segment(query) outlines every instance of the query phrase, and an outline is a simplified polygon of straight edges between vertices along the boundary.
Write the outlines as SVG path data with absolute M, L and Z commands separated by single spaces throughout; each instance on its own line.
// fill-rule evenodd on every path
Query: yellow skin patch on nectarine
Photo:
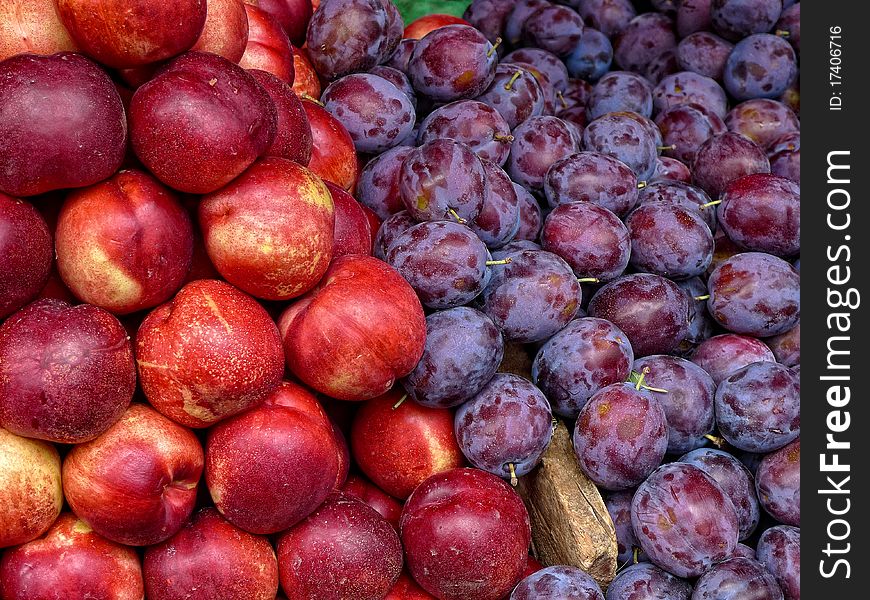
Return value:
M 78 289 L 92 289 L 101 290 L 102 303 L 110 306 L 121 306 L 137 302 L 142 297 L 142 288 L 140 284 L 115 264 L 107 254 L 98 246 L 94 245 L 83 255 L 71 262 L 77 266 L 76 272 L 72 274 L 66 274 L 79 282 Z

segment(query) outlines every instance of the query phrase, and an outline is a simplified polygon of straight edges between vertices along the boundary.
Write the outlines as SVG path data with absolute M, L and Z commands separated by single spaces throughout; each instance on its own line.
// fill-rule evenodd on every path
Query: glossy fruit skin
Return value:
M 782 0 L 712 0 L 710 13 L 712 25 L 717 32 L 725 38 L 731 40 L 740 40 L 752 34 L 769 32 L 775 24 L 781 12 L 783 5 Z
M 514 184 L 506 172 L 493 162 L 483 159 L 482 163 L 486 173 L 488 189 L 481 212 L 470 226 L 472 230 L 491 250 L 500 248 L 514 239 L 518 232 L 521 225 L 521 213 L 518 196 Z
M 710 566 L 731 556 L 737 543 L 738 531 L 737 520 L 733 505 L 716 482 L 699 468 L 683 463 L 670 463 L 658 468 L 637 490 L 632 501 L 632 524 L 641 546 L 655 564 L 679 577 L 691 577 L 703 574 Z
M 387 219 L 392 215 L 404 209 L 404 205 L 399 194 L 399 185 L 402 162 L 412 152 L 413 148 L 406 146 L 398 146 L 379 155 L 367 163 L 360 172 L 359 179 L 356 185 L 356 197 L 358 201 L 373 211 L 382 221 Z
M 60 443 L 80 443 L 94 439 L 121 418 L 131 401 L 136 385 L 136 378 L 131 344 L 127 333 L 119 321 L 106 311 L 91 305 L 72 306 L 60 300 L 44 299 L 32 303 L 6 320 L 0 328 L 0 425 L 15 434 Z
M 760 563 L 752 559 L 737 557 L 715 565 L 700 578 L 696 583 L 692 598 L 696 600 L 735 600 L 739 599 L 754 600 L 780 600 L 784 597 L 773 575 Z
M 62 23 L 54 0 L 26 0 L 6 3 L 3 8 L 3 18 L 0 18 L 0 61 L 25 52 L 42 55 L 49 55 L 59 52 L 76 52 L 77 46 Z
M 752 452 L 767 453 L 781 448 L 799 436 L 800 432 L 800 383 L 790 369 L 777 363 L 764 361 L 751 364 L 734 372 L 718 385 L 715 402 L 718 428 L 723 437 L 736 448 Z
M 542 189 L 547 171 L 554 162 L 572 155 L 578 150 L 577 141 L 566 123 L 557 117 L 547 116 L 529 118 L 514 130 L 514 140 L 511 146 L 511 152 L 505 169 L 514 181 L 533 191 Z
M 677 46 L 677 59 L 682 69 L 721 81 L 727 59 L 733 48 L 733 44 L 710 32 L 704 31 L 699 31 L 684 37 Z
M 586 105 L 589 118 L 593 120 L 608 113 L 621 111 L 634 112 L 648 117 L 652 115 L 653 107 L 652 86 L 645 78 L 635 73 L 624 71 L 611 71 L 599 79 L 593 88 Z
M 523 24 L 523 36 L 529 46 L 539 47 L 563 58 L 571 53 L 581 40 L 583 35 L 583 21 L 577 12 L 567 7 L 556 5 L 544 6 L 535 10 Z
M 724 85 L 729 94 L 738 101 L 760 98 L 779 98 L 797 78 L 798 70 L 796 54 L 788 41 L 778 36 L 764 33 L 749 36 L 736 44 L 727 61 L 724 73 Z
M 740 540 L 745 540 L 754 532 L 759 522 L 760 514 L 758 499 L 755 492 L 755 481 L 750 471 L 732 455 L 720 450 L 709 448 L 699 448 L 682 456 L 678 461 L 696 466 L 702 470 L 715 480 L 732 502 L 737 515 Z
M 725 118 L 725 122 L 730 130 L 744 135 L 758 144 L 767 151 L 771 151 L 779 139 L 788 134 L 800 134 L 800 122 L 796 114 L 786 105 L 776 100 L 759 98 L 745 101 L 732 108 Z
M 94 184 L 112 175 L 120 166 L 124 156 L 127 140 L 127 125 L 124 108 L 117 90 L 108 75 L 94 63 L 79 54 L 63 52 L 49 56 L 22 54 L 0 61 L 0 160 L 5 166 L 0 178 L 0 192 L 18 197 L 31 196 L 59 189 L 82 187 Z
M 498 57 L 491 44 L 478 30 L 466 25 L 449 25 L 432 31 L 420 40 L 414 49 L 409 62 L 408 74 L 416 90 L 435 101 L 448 102 L 464 98 L 474 98 L 483 93 L 492 82 Z
M 714 199 L 718 199 L 732 180 L 755 173 L 770 173 L 769 161 L 761 147 L 748 139 L 732 131 L 712 136 L 698 148 L 693 164 L 693 183 L 704 190 Z
M 147 597 L 159 600 L 186 597 L 192 600 L 228 600 L 243 597 L 255 600 L 273 600 L 278 590 L 278 567 L 274 552 L 266 538 L 248 533 L 230 524 L 212 507 L 202 509 L 193 516 L 190 522 L 170 539 L 146 550 L 143 565 Z
M 784 333 L 764 341 L 775 356 L 777 361 L 791 368 L 800 364 L 800 322 L 795 327 Z
M 453 431 L 454 420 L 452 411 L 442 408 L 425 407 L 407 399 L 394 408 L 404 395 L 399 387 L 364 404 L 356 414 L 351 431 L 350 440 L 353 454 L 362 471 L 379 487 L 392 496 L 401 500 L 407 498 L 422 481 L 437 473 L 463 466 L 465 461 Z
M 575 453 L 582 469 L 598 486 L 611 491 L 627 490 L 640 484 L 661 462 L 667 449 L 668 439 L 667 422 L 663 408 L 650 391 L 635 388 L 633 383 L 616 383 L 603 388 L 594 394 L 579 412 L 573 435 Z
M 519 496 L 504 482 L 494 475 L 473 469 L 454 469 L 430 477 L 419 486 L 405 504 L 400 523 L 402 541 L 405 549 L 408 569 L 416 581 L 430 593 L 446 600 L 498 600 L 507 594 L 521 578 L 526 565 L 531 535 L 528 513 Z
M 402 507 L 401 503 L 361 476 L 351 474 L 339 490 L 346 495 L 358 499 L 376 510 L 392 527 L 398 531 Z
M 259 69 L 270 73 L 290 85 L 294 84 L 295 74 L 295 63 L 293 59 L 293 48 L 286 34 L 276 19 L 262 8 L 245 3 L 245 10 L 249 26 L 248 37 L 244 53 L 238 64 L 245 69 Z
M 750 250 L 769 253 L 781 257 L 789 257 L 800 253 L 800 185 L 788 179 L 771 174 L 752 174 L 733 181 L 725 189 L 721 204 L 717 208 L 719 221 L 728 237 L 739 245 Z
M 0 193 L 0 256 L 0 319 L 4 319 L 36 297 L 46 284 L 50 276 L 54 251 L 52 243 L 52 235 L 45 220 L 36 208 L 28 202 Z
M 583 132 L 582 141 L 583 149 L 609 155 L 620 160 L 632 169 L 640 181 L 645 181 L 651 178 L 654 172 L 658 155 L 655 137 L 630 113 L 605 114 L 590 122 Z
M 554 566 L 542 569 L 526 577 L 519 583 L 510 596 L 510 600 L 604 600 L 604 596 L 599 586 L 593 578 L 577 567 L 563 566 Z
M 282 535 L 278 541 L 278 561 L 281 584 L 290 597 L 302 600 L 356 598 L 363 600 L 377 600 L 384 597 L 392 587 L 401 573 L 403 560 L 401 543 L 395 530 L 372 508 L 358 500 L 335 491 L 312 515 Z
M 718 323 L 732 332 L 759 337 L 766 337 L 781 334 L 792 328 L 800 319 L 800 303 L 799 274 L 793 266 L 783 260 L 768 254 L 751 252 L 734 255 L 716 267 L 708 280 L 708 289 L 711 297 L 707 300 L 710 313 Z
M 625 219 L 631 241 L 631 263 L 638 271 L 649 272 L 674 279 L 686 279 L 705 273 L 713 259 L 714 241 L 709 228 L 697 211 L 661 204 L 647 204 L 637 208 Z
M 675 48 L 677 44 L 672 20 L 665 15 L 657 13 L 644 13 L 632 19 L 619 33 L 614 40 L 614 60 L 617 65 L 626 70 L 642 73 L 650 62 L 667 51 Z
M 540 205 L 536 198 L 525 188 L 515 182 L 513 186 L 516 193 L 520 210 L 520 225 L 514 237 L 515 240 L 537 240 L 540 233 L 543 221 L 542 210 Z
M 756 483 L 759 501 L 766 512 L 782 523 L 800 527 L 800 438 L 783 447 L 767 455 L 759 464 L 756 476 Z
M 634 6 L 630 0 L 590 0 L 581 3 L 578 10 L 586 23 L 608 36 L 612 36 L 621 32 L 637 14 Z
M 529 117 L 542 115 L 544 110 L 544 93 L 538 81 L 531 72 L 519 65 L 504 63 L 496 67 L 494 78 L 489 87 L 475 99 L 486 104 L 499 112 L 512 131 Z
M 420 405 L 436 408 L 447 408 L 459 405 L 478 393 L 497 371 L 504 354 L 504 345 L 501 332 L 488 316 L 467 306 L 431 313 L 426 319 L 426 342 L 423 355 L 416 367 L 401 383 L 410 396 Z
M 313 141 L 311 127 L 303 106 L 298 96 L 289 85 L 271 73 L 256 69 L 250 69 L 249 72 L 254 78 L 267 92 L 275 104 L 277 112 L 277 125 L 275 138 L 265 155 L 289 159 L 303 166 L 307 166 L 311 159 Z
M 756 338 L 735 334 L 723 334 L 707 339 L 701 343 L 692 355 L 691 360 L 705 370 L 710 375 L 717 386 L 733 372 L 752 363 L 762 361 L 776 362 L 776 358 L 769 348 Z
M 580 152 L 553 163 L 549 168 L 544 183 L 544 190 L 549 206 L 555 208 L 561 204 L 578 201 L 584 201 L 599 205 L 622 217 L 634 209 L 638 201 L 638 184 L 637 177 L 628 165 L 611 156 L 595 152 Z
M 602 77 L 610 68 L 613 56 L 613 50 L 609 38 L 601 32 L 591 27 L 585 27 L 580 41 L 565 59 L 566 65 L 572 77 L 594 82 Z
M 642 206 L 651 203 L 661 203 L 693 211 L 702 218 L 712 232 L 717 230 L 717 217 L 715 208 L 705 205 L 711 202 L 710 197 L 703 190 L 688 183 L 676 181 L 665 181 L 649 184 L 638 193 L 638 204 Z
M 500 166 L 504 165 L 510 151 L 511 131 L 506 121 L 497 110 L 482 102 L 474 100 L 460 100 L 437 108 L 420 123 L 420 130 L 417 141 L 422 144 L 437 138 L 449 138 L 467 145 L 483 159 L 489 160 Z
M 677 577 L 649 562 L 642 562 L 631 565 L 619 572 L 607 590 L 606 600 L 657 600 L 664 598 L 671 600 L 690 600 L 692 592 L 692 585 L 687 581 Z
M 690 169 L 683 163 L 676 159 L 660 156 L 657 160 L 656 170 L 650 183 L 665 182 L 674 181 L 688 184 L 692 181 Z
M 248 18 L 245 9 L 246 3 L 235 0 L 206 0 L 207 13 L 203 30 L 191 50 L 209 52 L 220 55 L 232 62 L 238 63 L 244 54 L 249 32 Z
M 604 497 L 605 505 L 614 525 L 617 543 L 617 564 L 634 563 L 634 555 L 636 550 L 638 564 L 648 563 L 649 559 L 639 547 L 631 522 L 631 502 L 635 491 L 631 489 L 626 491 L 607 493 Z
M 359 174 L 359 164 L 352 138 L 345 127 L 334 117 L 320 105 L 304 98 L 302 103 L 308 117 L 312 132 L 312 155 L 308 165 L 309 169 L 324 180 L 329 181 L 347 190 L 353 190 Z
M 766 530 L 759 539 L 757 550 L 758 560 L 772 573 L 783 592 L 784 600 L 800 600 L 800 528 L 784 525 L 779 525 Z
M 407 230 L 419 223 L 406 210 L 402 210 L 386 218 L 380 225 L 374 240 L 374 247 L 372 255 L 385 262 L 387 252 L 393 244 L 394 240 Z
M 364 207 L 357 202 L 351 195 L 341 188 L 329 182 L 324 182 L 333 200 L 335 219 L 332 253 L 333 258 L 349 254 L 358 254 L 371 255 L 373 242 L 372 226 Z

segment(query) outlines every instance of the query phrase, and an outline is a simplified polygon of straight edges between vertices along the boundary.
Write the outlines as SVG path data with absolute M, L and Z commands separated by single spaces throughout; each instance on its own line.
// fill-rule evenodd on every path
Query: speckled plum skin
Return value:
M 433 313 L 426 318 L 427 336 L 423 355 L 416 367 L 402 382 L 403 387 L 418 404 L 434 408 L 446 408 L 456 406 L 469 399 L 484 387 L 496 372 L 504 354 L 502 334 L 489 317 L 474 309 L 465 306 Z
M 631 265 L 639 271 L 652 273 L 673 279 L 686 279 L 704 274 L 712 261 L 714 246 L 713 235 L 698 211 L 661 203 L 648 203 L 637 208 L 625 220 L 631 242 Z
M 385 220 L 394 214 L 405 209 L 399 193 L 399 180 L 403 161 L 412 152 L 413 148 L 405 146 L 398 146 L 383 153 L 374 158 L 365 165 L 360 173 L 356 188 L 356 198 L 375 213 L 380 219 Z
M 317 103 L 303 99 L 303 104 L 312 132 L 312 155 L 308 165 L 309 169 L 324 180 L 329 181 L 347 190 L 352 190 L 356 184 L 359 173 L 359 165 L 353 140 L 344 125 Z
M 353 0 L 324 0 L 309 22 L 307 32 L 307 49 L 313 66 L 325 79 L 330 80 L 354 72 L 367 70 L 390 56 L 395 46 L 388 48 L 387 32 L 389 18 L 383 0 L 367 0 L 360 2 Z
M 629 230 L 617 216 L 607 209 L 589 202 L 573 202 L 557 206 L 545 219 L 541 239 L 543 249 L 558 255 L 568 263 L 579 278 L 594 278 L 604 283 L 617 278 L 623 273 L 628 265 L 632 246 Z M 710 247 L 712 253 L 712 235 Z
M 727 114 L 728 100 L 725 92 L 719 84 L 711 78 L 689 71 L 683 71 L 666 76 L 659 81 L 652 93 L 656 113 L 684 104 L 693 104 L 703 106 L 720 118 L 724 118 Z
M 653 392 L 663 407 L 668 423 L 669 436 L 668 453 L 683 453 L 703 446 L 706 441 L 704 436 L 712 432 L 714 424 L 714 405 L 715 385 L 711 377 L 696 364 L 677 357 L 665 355 L 654 355 L 642 358 L 634 362 L 633 370 L 640 373 L 648 366 L 649 370 L 643 382 L 651 387 L 667 390 L 667 393 Z
M 477 153 L 479 157 L 494 162 L 500 167 L 506 162 L 511 148 L 511 131 L 508 124 L 497 110 L 480 101 L 474 100 L 460 100 L 438 108 L 428 115 L 421 123 L 417 141 L 421 144 L 440 138 L 448 138 L 465 144 Z
M 715 400 L 717 423 L 721 434 L 733 447 L 751 452 L 766 453 L 779 449 L 798 437 L 800 433 L 800 383 L 789 368 L 774 362 L 763 361 L 754 363 L 733 372 L 718 385 Z
M 533 574 L 526 577 L 519 583 L 510 596 L 510 600 L 605 600 L 600 588 L 593 578 L 577 567 L 563 566 L 554 566 L 539 570 Z
M 38 295 L 49 279 L 54 251 L 52 243 L 52 235 L 45 220 L 36 208 L 28 202 L 0 193 L 0 320 L 6 318 Z
M 288 84 L 292 86 L 295 76 L 295 66 L 293 58 L 293 49 L 286 34 L 274 17 L 260 7 L 245 3 L 245 10 L 249 28 L 248 37 L 244 53 L 238 63 L 242 67 L 246 69 L 257 69 L 269 72 Z
M 482 163 L 486 173 L 488 190 L 481 212 L 469 226 L 490 249 L 497 249 L 512 241 L 518 232 L 521 222 L 519 199 L 514 185 L 507 173 L 496 164 L 483 158 Z
M 744 136 L 730 131 L 710 138 L 698 148 L 693 165 L 693 183 L 705 190 L 714 199 L 718 199 L 732 181 L 746 175 L 757 173 L 770 173 L 769 161 L 762 148 Z
M 64 499 L 61 483 L 61 464 L 57 449 L 50 443 L 18 436 L 0 427 L 0 548 L 14 546 L 28 542 L 43 534 L 54 523 L 61 511 Z M 0 592 L 5 586 L 0 579 Z
M 620 217 L 624 216 L 636 206 L 638 199 L 638 185 L 637 177 L 628 165 L 613 157 L 595 152 L 580 152 L 551 164 L 544 182 L 544 191 L 549 205 L 554 208 L 561 204 L 579 201 L 585 201 L 604 207 Z
M 514 130 L 514 138 L 506 167 L 508 173 L 514 181 L 531 190 L 542 190 L 548 170 L 554 162 L 568 157 L 578 151 L 577 141 L 566 123 L 557 117 L 549 116 L 540 116 L 529 118 Z
M 276 326 L 265 310 L 250 297 L 228 284 L 217 280 L 198 280 L 188 284 L 169 302 L 152 311 L 141 324 L 136 338 L 136 357 L 142 391 L 154 407 L 177 422 L 190 427 L 206 427 L 258 404 L 277 386 L 283 373 L 283 356 L 280 337 Z
M 604 497 L 605 505 L 613 523 L 616 534 L 617 548 L 617 565 L 634 562 L 634 554 L 636 550 L 638 563 L 648 563 L 649 559 L 639 547 L 631 522 L 631 503 L 634 490 L 619 492 L 611 492 Z
M 635 113 L 622 113 L 605 114 L 589 123 L 582 133 L 583 150 L 606 154 L 618 159 L 631 168 L 639 180 L 645 181 L 651 178 L 654 172 L 658 155 L 655 138 L 642 122 L 633 116 Z
M 636 73 L 621 71 L 613 71 L 603 76 L 595 85 L 587 101 L 587 113 L 590 121 L 611 112 L 628 111 L 637 113 L 647 117 L 652 116 L 653 106 L 652 87 L 646 79 Z
M 91 597 L 109 600 L 142 600 L 144 593 L 142 570 L 135 550 L 107 540 L 97 534 L 86 524 L 70 513 L 64 513 L 42 537 L 7 552 L 0 562 L 0 595 L 11 600 L 47 600 L 60 597 L 75 598 Z
M 752 337 L 735 334 L 722 334 L 708 339 L 701 343 L 692 355 L 691 360 L 709 373 L 716 385 L 733 372 L 752 363 L 762 361 L 776 362 L 775 356 L 763 342 Z
M 34 54 L 47 55 L 65 51 L 73 52 L 78 49 L 60 19 L 55 0 L 27 0 L 23 2 L 6 2 L 0 9 L 0 61 L 18 54 L 29 52 Z
M 120 418 L 132 399 L 136 381 L 131 343 L 125 329 L 115 317 L 102 309 L 89 305 L 72 306 L 60 300 L 44 299 L 33 303 L 8 318 L 0 328 L 0 426 L 16 434 L 61 443 L 79 443 L 95 438 Z
M 688 184 L 692 181 L 691 172 L 685 164 L 676 159 L 668 157 L 660 156 L 657 160 L 656 170 L 650 182 L 651 183 L 676 181 Z
M 721 203 L 717 208 L 719 222 L 729 238 L 742 247 L 755 251 L 768 253 L 782 257 L 794 256 L 800 252 L 800 186 L 791 180 L 771 174 L 753 174 L 734 180 L 725 188 Z
M 637 358 L 653 354 L 666 354 L 675 349 L 688 333 L 689 319 L 689 301 L 687 296 L 676 284 L 660 276 L 651 274 L 630 274 L 608 283 L 593 296 L 588 308 L 590 316 L 609 320 L 626 333 Z M 644 314 L 638 314 L 636 308 L 639 302 L 645 305 Z
M 784 600 L 800 600 L 800 528 L 791 526 L 782 525 L 773 527 L 765 531 L 761 536 L 758 543 L 757 552 L 758 560 L 772 573 L 783 592 Z
M 793 328 L 784 333 L 765 340 L 766 345 L 771 349 L 778 362 L 790 367 L 794 367 L 800 364 L 800 322 Z
M 679 36 L 684 37 L 692 33 L 699 31 L 708 31 L 711 27 L 711 8 L 712 0 L 681 0 L 677 9 L 676 20 L 676 28 Z
M 667 449 L 668 431 L 664 410 L 658 400 L 648 390 L 636 389 L 632 383 L 616 383 L 602 388 L 593 395 L 579 412 L 573 436 L 575 453 L 582 469 L 598 486 L 608 490 L 619 491 L 633 488 L 643 481 L 661 462 Z
M 128 545 L 142 546 L 156 544 L 174 535 L 190 517 L 196 503 L 197 487 L 203 468 L 204 457 L 202 447 L 193 432 L 173 422 L 145 405 L 135 404 L 130 406 L 122 418 L 94 440 L 74 446 L 66 456 L 63 465 L 63 488 L 66 499 L 74 513 L 99 534 L 112 541 Z
M 699 31 L 684 37 L 677 46 L 677 58 L 681 68 L 715 80 L 721 81 L 728 56 L 733 48 L 733 44 L 710 32 L 704 31 Z
M 133 149 L 141 162 L 163 183 L 182 192 L 205 194 L 219 189 L 234 179 L 272 146 L 277 130 L 277 111 L 267 92 L 242 68 L 219 56 L 200 52 L 189 52 L 174 60 L 155 77 L 138 89 L 133 96 L 129 110 L 130 132 Z
M 408 74 L 416 90 L 437 102 L 448 102 L 464 98 L 474 98 L 484 92 L 492 83 L 498 58 L 492 44 L 479 31 L 467 25 L 449 25 L 432 31 L 420 40 L 414 49 L 409 61 Z
M 207 13 L 204 26 L 198 39 L 191 49 L 204 52 L 210 52 L 221 56 L 237 64 L 245 52 L 249 31 L 248 18 L 245 9 L 246 3 L 235 0 L 206 0 Z
M 519 495 L 497 476 L 475 469 L 454 469 L 430 477 L 419 486 L 405 504 L 400 524 L 408 569 L 416 581 L 427 591 L 444 600 L 497 600 L 508 594 L 522 576 L 526 566 L 531 534 L 528 513 Z
M 312 515 L 282 535 L 278 541 L 278 562 L 281 585 L 289 597 L 300 600 L 340 600 L 346 598 L 365 600 L 379 600 L 387 594 L 399 577 L 403 563 L 402 548 L 397 532 L 375 510 L 361 501 L 335 491 Z
M 294 161 L 303 166 L 307 166 L 311 159 L 313 142 L 310 123 L 299 98 L 289 85 L 271 73 L 257 69 L 252 69 L 248 72 L 268 93 L 275 105 L 277 113 L 276 135 L 271 145 L 264 154 L 268 156 L 276 156 Z
M 335 216 L 334 205 L 330 192 L 321 179 L 306 168 L 286 159 L 271 157 L 259 160 L 227 186 L 203 198 L 198 209 L 199 221 L 209 258 L 224 278 L 247 293 L 269 300 L 286 300 L 300 296 L 314 287 L 326 271 L 332 258 Z
M 632 501 L 632 523 L 638 540 L 652 562 L 679 577 L 695 577 L 704 573 L 710 566 L 731 556 L 737 543 L 738 531 L 736 514 L 730 500 L 715 481 L 698 467 L 682 463 L 670 463 L 655 470 L 646 481 L 639 486 Z
M 333 489 L 338 479 L 340 455 L 334 432 L 325 415 L 308 409 L 313 397 L 303 387 L 284 381 L 260 406 L 223 422 L 210 430 L 206 447 L 205 480 L 216 507 L 230 523 L 251 533 L 260 534 L 276 533 L 296 524 L 314 511 Z
M 393 408 L 403 397 L 401 388 L 397 388 L 364 404 L 357 413 L 352 426 L 350 438 L 353 454 L 362 471 L 379 487 L 389 494 L 401 500 L 406 499 L 422 481 L 437 473 L 463 466 L 465 462 L 463 455 L 454 435 L 454 420 L 452 411 L 442 408 L 425 407 L 407 399 L 397 408 Z
M 528 343 L 545 340 L 553 335 L 573 319 L 579 309 L 582 296 L 581 288 L 569 265 L 556 255 L 545 251 L 528 250 L 512 254 L 510 264 L 494 266 L 491 280 L 481 296 L 482 309 L 502 331 L 506 340 Z
M 745 540 L 752 534 L 758 525 L 760 517 L 760 510 L 755 490 L 755 481 L 751 472 L 737 459 L 732 455 L 720 450 L 709 448 L 699 448 L 688 453 L 680 458 L 679 462 L 691 464 L 701 469 L 716 481 L 732 502 L 736 512 L 740 540 Z
M 665 52 L 676 48 L 677 42 L 672 19 L 665 14 L 654 13 L 645 13 L 633 18 L 619 33 L 613 41 L 615 63 L 625 70 L 643 73 L 649 62 Z
M 389 81 L 376 75 L 365 73 L 359 73 L 344 76 L 331 84 L 324 90 L 322 97 L 324 108 L 339 120 L 349 132 L 358 152 L 380 153 L 397 145 L 412 132 L 416 118 L 416 113 L 409 97 Z
M 485 245 L 469 227 L 450 221 L 427 221 L 411 227 L 394 238 L 386 254 L 386 261 L 415 289 L 424 307 L 436 309 L 451 308 L 467 304 L 481 293 L 489 281 L 492 272 L 486 264 L 489 259 L 489 253 Z
M 180 287 L 190 267 L 193 250 L 193 232 L 189 217 L 175 195 L 147 173 L 137 170 L 123 170 L 101 184 L 69 193 L 58 218 L 55 243 L 58 271 L 64 282 L 79 299 L 118 314 L 127 314 L 154 307 L 168 300 Z
M 719 324 L 732 332 L 759 337 L 768 337 L 786 332 L 800 321 L 800 277 L 798 272 L 790 263 L 768 254 L 749 252 L 736 255 L 718 265 L 708 280 L 708 289 L 711 297 L 707 300 L 710 313 Z
M 661 111 L 656 117 L 655 122 L 661 132 L 663 144 L 669 149 L 664 150 L 664 156 L 677 159 L 688 165 L 692 164 L 699 148 L 714 135 L 724 133 L 728 130 L 720 117 L 699 105 L 693 104 L 680 104 Z
M 513 186 L 516 193 L 520 210 L 520 225 L 514 237 L 515 240 L 525 240 L 532 241 L 538 239 L 542 226 L 543 220 L 542 209 L 536 198 L 526 189 L 515 182 Z
M 789 42 L 779 36 L 763 33 L 750 36 L 737 43 L 728 58 L 723 76 L 725 88 L 732 97 L 739 101 L 757 98 L 779 98 L 796 80 L 798 76 L 797 57 Z
M 86 0 L 57 0 L 60 17 L 71 36 L 82 50 L 102 63 L 115 68 L 127 68 L 152 63 L 173 57 L 192 47 L 202 32 L 206 19 L 206 0 L 182 0 L 178 2 L 156 4 L 145 0 L 126 2 L 119 0 L 102 0 L 97 7 Z
M 543 92 L 537 80 L 531 72 L 517 65 L 507 64 L 500 64 L 496 67 L 494 79 L 488 88 L 476 99 L 498 111 L 510 128 L 514 129 L 528 118 L 534 116 L 540 116 L 544 109 L 544 99 Z
M 127 139 L 127 124 L 121 99 L 112 81 L 101 68 L 81 55 L 64 52 L 48 56 L 22 54 L 0 61 L 0 161 L 4 166 L 0 179 L 0 192 L 15 196 L 30 196 L 64 188 L 84 187 L 99 182 L 117 171 L 124 157 Z
M 800 438 L 783 447 L 767 455 L 760 463 L 756 475 L 756 487 L 759 501 L 766 512 L 782 523 L 800 527 Z
M 752 559 L 739 557 L 735 557 L 712 567 L 696 582 L 692 600 L 782 600 L 783 594 L 773 575 L 760 563 Z
M 530 472 L 539 462 L 550 441 L 552 434 L 552 415 L 549 402 L 542 392 L 526 379 L 513 374 L 501 373 L 494 376 L 479 393 L 458 408 L 455 416 L 454 427 L 456 438 L 464 454 L 474 466 L 506 479 L 512 476 L 509 465 L 513 463 L 516 476 L 522 476 Z
M 181 530 L 168 540 L 145 551 L 143 569 L 147 598 L 157 600 L 169 600 L 182 597 L 192 600 L 233 600 L 239 598 L 248 598 L 252 600 L 274 600 L 278 590 L 278 566 L 274 551 L 266 538 L 248 533 L 230 524 L 212 507 L 200 509 Z
M 663 598 L 670 600 L 690 600 L 692 589 L 691 584 L 648 562 L 644 562 L 637 564 L 631 565 L 619 573 L 607 589 L 606 600 L 659 600 Z

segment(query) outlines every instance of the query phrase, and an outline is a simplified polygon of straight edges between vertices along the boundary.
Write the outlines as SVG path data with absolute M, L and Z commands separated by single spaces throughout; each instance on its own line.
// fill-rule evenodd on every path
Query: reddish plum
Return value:
M 756 338 L 735 334 L 722 334 L 703 341 L 693 353 L 691 360 L 709 373 L 717 385 L 735 371 L 752 363 L 762 361 L 776 362 L 775 356 L 767 346 Z
M 767 455 L 761 462 L 756 473 L 756 483 L 759 502 L 766 512 L 782 523 L 800 527 L 800 438 L 783 447 Z
M 638 197 L 638 184 L 637 177 L 628 165 L 610 156 L 593 152 L 580 152 L 552 164 L 548 170 L 544 184 L 544 191 L 550 206 L 554 208 L 561 204 L 582 201 L 591 202 L 609 210 L 619 216 L 624 216 L 635 207 Z
M 713 199 L 718 199 L 730 182 L 743 176 L 758 173 L 770 173 L 770 165 L 767 157 L 762 149 L 757 144 L 737 133 L 727 132 L 710 137 L 697 149 L 692 167 L 694 184 L 704 189 Z
M 570 156 L 578 151 L 578 141 L 565 121 L 553 116 L 538 116 L 529 118 L 515 129 L 509 158 L 505 169 L 514 181 L 531 190 L 542 190 L 548 170 L 553 163 Z

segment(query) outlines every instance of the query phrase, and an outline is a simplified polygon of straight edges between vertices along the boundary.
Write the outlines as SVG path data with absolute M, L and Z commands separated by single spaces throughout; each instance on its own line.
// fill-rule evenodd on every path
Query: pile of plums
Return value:
M 462 18 L 432 14 L 406 26 L 391 0 L 16 0 L 0 4 L 0 549 L 0 599 L 265 600 L 800 600 L 800 138 L 798 76 L 800 3 L 784 0 L 472 0 Z M 600 489 L 615 527 L 619 555 L 613 582 L 596 580 L 575 565 L 542 565 L 529 554 L 533 534 L 527 509 L 513 486 L 538 466 L 560 418 L 571 429 L 578 466 Z M 525 354 L 530 366 L 524 378 L 506 364 Z

